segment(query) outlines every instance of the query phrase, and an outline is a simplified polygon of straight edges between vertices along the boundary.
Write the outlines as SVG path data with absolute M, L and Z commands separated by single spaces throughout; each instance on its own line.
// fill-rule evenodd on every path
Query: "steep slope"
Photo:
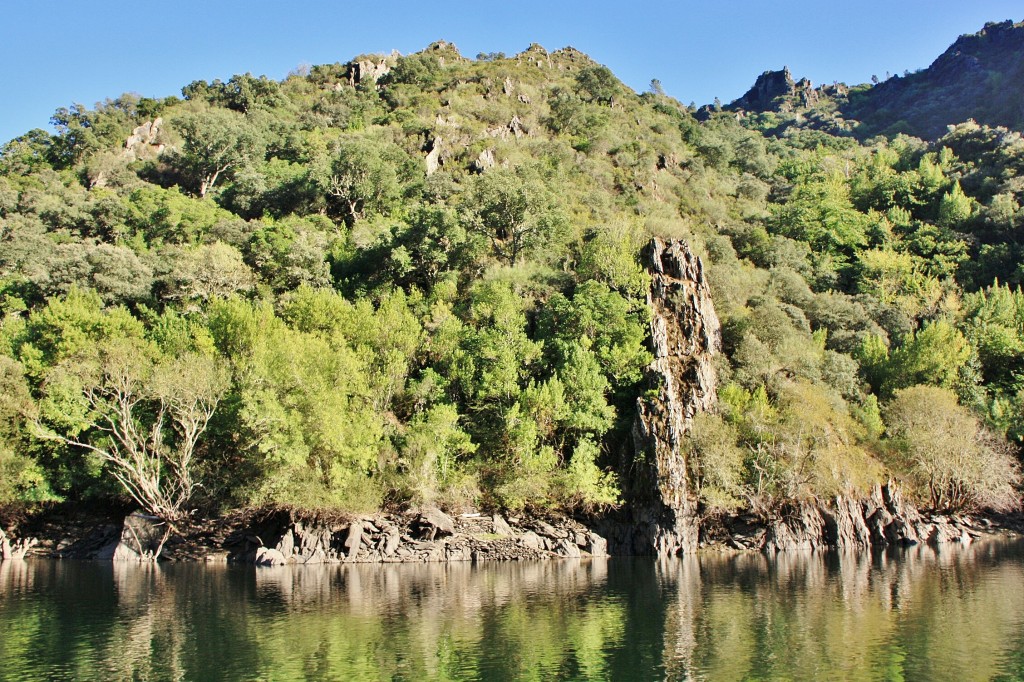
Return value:
M 853 95 L 845 112 L 850 117 L 861 121 L 867 132 L 892 134 L 902 132 L 927 139 L 935 139 L 946 133 L 947 126 L 972 119 L 980 124 L 1024 130 L 1024 23 L 1004 22 L 987 24 L 980 32 L 960 37 L 926 69 L 903 77 L 896 76 L 870 89 Z
M 933 141 L 945 134 L 949 126 L 971 120 L 984 125 L 1024 130 L 1024 23 L 1004 22 L 987 24 L 980 32 L 961 36 L 927 68 L 904 76 L 896 75 L 872 86 L 862 85 L 850 88 L 840 83 L 815 87 L 807 79 L 795 80 L 788 69 L 764 72 L 747 93 L 727 106 L 728 110 L 750 113 L 775 112 L 790 124 L 822 128 L 822 112 L 835 112 L 829 123 L 831 133 L 848 129 L 863 139 L 879 134 L 892 135 L 903 133 Z
M 56 111 L 54 133 L 31 131 L 0 150 L 0 501 L 124 499 L 159 512 L 150 493 L 174 492 L 169 517 L 195 509 L 278 505 L 362 512 L 427 505 L 520 514 L 556 511 L 586 514 L 617 508 L 628 521 L 621 546 L 670 553 L 695 546 L 698 519 L 745 512 L 773 520 L 798 501 L 861 498 L 890 477 L 901 477 L 915 501 L 936 508 L 1012 507 L 1017 464 L 1006 438 L 1024 434 L 1024 296 L 1004 285 L 1024 281 L 1019 261 L 1024 196 L 1019 135 L 966 125 L 932 145 L 905 137 L 862 144 L 846 133 L 836 92 L 768 73 L 744 103 L 772 109 L 756 117 L 711 111 L 704 119 L 661 92 L 633 93 L 608 70 L 572 48 L 467 58 L 442 41 L 415 54 L 365 56 L 296 73 L 281 81 L 248 75 L 185 85 L 181 97 L 150 100 L 133 96 Z

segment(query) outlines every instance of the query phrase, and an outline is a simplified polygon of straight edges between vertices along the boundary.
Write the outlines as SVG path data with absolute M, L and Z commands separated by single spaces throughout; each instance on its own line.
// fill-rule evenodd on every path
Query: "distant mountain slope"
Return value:
M 1003 126 L 1019 130 L 1024 129 L 1024 23 L 1005 22 L 988 24 L 978 33 L 962 36 L 926 69 L 903 77 L 894 77 L 862 93 L 854 93 L 844 113 L 872 132 L 903 132 L 927 139 L 933 139 L 945 134 L 948 125 L 973 119 L 982 124 Z
M 989 23 L 978 33 L 962 36 L 926 69 L 902 77 L 895 76 L 872 87 L 863 85 L 848 89 L 841 84 L 814 88 L 807 79 L 795 81 L 788 69 L 764 72 L 749 91 L 726 107 L 731 110 L 760 113 L 771 112 L 795 116 L 797 125 L 807 123 L 820 128 L 820 120 L 805 120 L 804 115 L 829 112 L 828 118 L 849 122 L 838 126 L 851 128 L 861 139 L 879 134 L 894 135 L 901 132 L 932 141 L 947 133 L 948 126 L 972 119 L 980 124 L 1024 130 L 1024 23 L 1005 22 Z

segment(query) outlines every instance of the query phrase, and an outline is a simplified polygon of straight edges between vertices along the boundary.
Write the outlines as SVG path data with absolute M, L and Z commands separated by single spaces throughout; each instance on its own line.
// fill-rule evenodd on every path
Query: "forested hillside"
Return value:
M 718 410 L 696 417 L 688 439 L 691 484 L 707 514 L 746 508 L 768 515 L 785 500 L 859 493 L 889 476 L 903 480 L 927 507 L 1007 509 L 1017 504 L 1018 446 L 1024 431 L 1024 296 L 1021 292 L 1024 144 L 1019 133 L 963 121 L 933 142 L 900 135 L 861 142 L 819 117 L 711 112 L 702 118 L 659 90 L 635 94 L 605 68 L 572 48 L 464 57 L 443 41 L 417 54 L 359 57 L 349 63 L 315 66 L 279 81 L 247 75 L 185 85 L 181 97 L 153 100 L 130 95 L 56 112 L 53 133 L 35 129 L 0 150 L 0 502 L 132 498 L 170 520 L 192 511 L 267 504 L 360 511 L 412 503 L 464 508 L 587 510 L 618 504 L 648 349 L 647 276 L 636 256 L 651 236 L 685 239 L 704 260 L 723 331 Z

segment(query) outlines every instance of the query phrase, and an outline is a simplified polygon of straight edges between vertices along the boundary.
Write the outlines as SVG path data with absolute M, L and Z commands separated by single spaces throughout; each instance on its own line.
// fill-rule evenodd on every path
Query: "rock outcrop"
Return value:
M 765 71 L 757 79 L 752 87 L 740 98 L 729 104 L 727 109 L 736 111 L 765 112 L 769 111 L 786 112 L 798 109 L 812 107 L 824 98 L 845 94 L 846 88 L 838 84 L 816 88 L 809 79 L 794 80 L 788 66 L 778 71 Z
M 293 564 L 433 562 L 541 559 L 563 557 L 607 557 L 607 540 L 570 518 L 556 521 L 505 519 L 498 515 L 488 516 L 475 514 L 453 517 L 437 509 L 426 509 L 401 515 L 383 515 L 336 522 L 300 520 L 287 510 L 279 510 L 254 521 L 249 528 L 236 530 L 224 543 L 227 560 L 264 566 Z
M 688 471 L 683 437 L 695 415 L 712 407 L 716 400 L 717 379 L 712 360 L 721 348 L 720 324 L 714 309 L 702 262 L 684 242 L 655 239 L 643 251 L 643 262 L 653 278 L 647 299 L 651 314 L 650 329 L 650 349 L 654 357 L 646 372 L 649 397 L 639 397 L 633 432 L 633 459 L 625 464 L 622 479 L 628 508 L 625 518 L 616 520 L 612 532 L 614 553 L 674 555 L 695 549 L 698 543 L 698 528 L 695 497 L 687 482 Z
M 387 57 L 371 56 L 356 59 L 346 65 L 346 77 L 350 85 L 354 86 L 364 84 L 375 86 L 379 80 L 389 73 L 399 57 L 398 52 L 394 52 Z
M 0 561 L 19 560 L 24 558 L 29 550 L 38 543 L 35 538 L 27 538 L 15 539 L 9 538 L 3 530 L 0 530 Z
M 904 500 L 897 485 L 891 481 L 884 485 L 876 485 L 867 499 L 859 500 L 841 497 L 825 502 L 805 502 L 789 505 L 777 519 L 768 524 L 760 541 L 749 545 L 770 552 L 806 549 L 883 547 L 892 545 L 941 544 L 952 542 L 967 543 L 981 534 L 975 529 L 976 522 L 965 516 L 945 515 L 922 515 L 911 503 Z
M 158 560 L 171 533 L 171 528 L 161 519 L 136 511 L 124 518 L 119 536 L 96 553 L 93 558 L 100 560 L 139 562 L 153 562 Z
M 891 129 L 931 141 L 946 134 L 949 126 L 971 119 L 982 125 L 1007 127 L 1017 131 L 1024 131 L 1024 109 L 1021 105 L 1019 85 L 1024 77 L 1024 22 L 990 22 L 978 33 L 961 36 L 926 69 L 886 79 L 850 100 L 844 111 L 845 117 L 856 119 L 865 125 L 859 134 L 870 135 Z
M 162 118 L 158 117 L 151 121 L 148 121 L 134 128 L 131 135 L 126 140 L 122 154 L 123 158 L 129 162 L 156 159 L 165 148 L 162 132 L 163 122 Z

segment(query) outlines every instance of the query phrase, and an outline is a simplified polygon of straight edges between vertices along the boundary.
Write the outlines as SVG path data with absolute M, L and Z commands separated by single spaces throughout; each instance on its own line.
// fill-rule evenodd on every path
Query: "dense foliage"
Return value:
M 418 54 L 315 67 L 279 82 L 247 75 L 185 86 L 182 97 L 154 100 L 130 96 L 56 112 L 54 135 L 38 129 L 5 144 L 0 154 L 0 500 L 91 499 L 125 495 L 170 518 L 193 508 L 276 503 L 368 510 L 386 504 L 584 508 L 617 503 L 636 397 L 644 390 L 647 278 L 635 256 L 649 235 L 686 239 L 707 261 L 725 341 L 719 411 L 696 419 L 689 443 L 692 481 L 708 512 L 747 506 L 768 514 L 786 499 L 861 491 L 875 481 L 898 475 L 935 506 L 1013 506 L 1017 444 L 1024 435 L 1024 296 L 1021 292 L 1024 142 L 1017 133 L 963 122 L 933 144 L 903 135 L 858 143 L 817 129 L 719 113 L 704 121 L 657 89 L 639 96 L 573 49 L 465 59 L 443 42 Z M 366 65 L 384 65 L 376 83 Z

